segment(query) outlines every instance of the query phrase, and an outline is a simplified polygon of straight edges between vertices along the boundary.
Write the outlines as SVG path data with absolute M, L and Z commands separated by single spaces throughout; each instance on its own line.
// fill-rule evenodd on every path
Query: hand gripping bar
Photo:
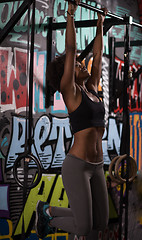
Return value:
M 108 11 L 107 16 L 118 19 L 119 20 L 126 21 L 126 23 L 128 23 L 138 27 L 142 28 L 142 25 L 138 23 L 133 22 L 132 19 L 134 19 L 130 16 L 128 21 L 128 18 L 119 16 L 110 12 L 109 13 Z M 79 4 L 80 7 L 84 7 L 85 8 L 99 13 L 103 15 L 104 15 L 104 14 L 103 10 L 97 8 L 88 4 L 81 2 Z M 76 5 L 76 4 L 75 0 L 64 0 L 67 1 L 71 2 L 71 3 Z

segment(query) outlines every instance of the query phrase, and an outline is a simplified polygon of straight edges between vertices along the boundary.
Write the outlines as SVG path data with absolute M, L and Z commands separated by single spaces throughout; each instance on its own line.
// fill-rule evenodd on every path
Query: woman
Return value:
M 108 220 L 108 201 L 106 183 L 104 176 L 103 165 L 102 138 L 104 130 L 104 106 L 97 94 L 97 87 L 99 83 L 101 75 L 101 63 L 103 51 L 103 24 L 105 17 L 98 13 L 97 30 L 93 48 L 93 61 L 91 75 L 88 72 L 86 68 L 76 61 L 76 38 L 74 22 L 74 15 L 80 0 L 76 0 L 76 6 L 68 2 L 66 37 L 66 55 L 61 58 L 57 59 L 49 65 L 48 72 L 49 80 L 51 79 L 50 85 L 61 92 L 68 111 L 72 128 L 74 135 L 74 143 L 64 161 L 62 168 L 62 173 L 63 183 L 69 200 L 70 208 L 62 208 L 49 206 L 48 204 L 40 201 L 37 203 L 36 214 L 36 227 L 37 235 L 42 238 L 55 228 L 61 229 L 67 232 L 73 233 L 79 236 L 87 236 L 93 229 L 102 230 L 106 227 Z M 53 75 L 57 73 L 60 68 L 60 73 L 57 80 L 54 82 L 55 77 Z M 107 15 L 107 10 L 104 8 L 104 14 Z

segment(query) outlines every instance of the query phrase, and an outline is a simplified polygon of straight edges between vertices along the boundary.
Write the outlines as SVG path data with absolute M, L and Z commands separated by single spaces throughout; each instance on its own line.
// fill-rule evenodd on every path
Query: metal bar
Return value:
M 93 19 L 95 20 L 87 20 L 75 21 L 75 27 L 78 28 L 91 27 L 95 27 L 97 23 L 97 20 Z M 54 30 L 66 29 L 66 27 L 67 23 L 65 22 L 53 22 L 52 25 L 52 30 L 53 30 L 56 31 Z M 120 20 L 114 19 L 112 23 L 112 19 L 108 18 L 109 19 L 105 19 L 104 23 L 109 24 L 109 22 L 112 26 L 119 25 L 124 25 L 127 23 L 125 22 Z M 48 29 L 49 29 L 49 24 L 45 23 L 41 24 L 44 26 Z M 136 42 L 139 42 L 137 46 L 142 45 L 142 41 L 141 40 L 137 40 Z M 120 42 L 121 46 L 125 47 L 124 46 L 124 42 Z M 135 42 L 135 41 L 132 41 L 131 43 L 132 45 L 130 46 L 135 46 L 133 42 Z M 117 43 L 119 48 L 119 41 L 118 43 L 116 41 L 116 45 Z M 38 24 L 35 24 L 35 26 L 38 26 Z
M 27 188 L 28 174 L 28 162 L 25 161 L 25 159 L 23 159 L 24 161 L 24 168 L 23 166 L 24 170 L 24 175 L 23 190 L 23 206 L 25 206 L 27 198 Z M 27 239 L 26 238 L 25 230 L 24 223 L 24 215 L 23 213 L 22 220 L 22 234 L 20 239 L 23 240 Z
M 47 66 L 50 61 L 51 63 L 52 57 L 51 58 L 52 55 L 52 32 L 53 28 L 52 30 L 53 19 L 51 16 L 49 19 L 48 29 L 47 40 Z
M 114 48 L 115 42 L 115 38 L 113 37 L 112 36 L 109 40 L 109 56 L 110 60 L 109 69 L 109 80 L 110 78 L 109 85 L 109 111 L 110 115 L 113 111 L 114 113 L 114 103 L 115 89 L 114 91 L 115 87 L 115 80 L 114 82 L 115 76 L 115 46 Z
M 50 18 L 49 19 L 48 29 L 47 40 L 47 56 L 46 71 L 46 77 L 48 73 L 47 72 L 47 67 L 50 61 L 51 63 L 52 59 L 52 31 L 53 33 L 52 29 L 53 19 L 52 17 Z M 51 101 L 50 102 L 51 98 L 51 87 L 49 85 L 47 81 L 46 80 L 45 95 L 45 105 L 47 109 L 50 105 Z
M 28 90 L 26 92 L 26 116 L 25 131 L 25 152 L 29 151 L 28 150 L 28 111 L 27 106 L 29 105 L 28 102 Z M 27 44 L 28 42 L 27 47 L 27 66 L 31 65 L 29 63 L 30 58 L 29 60 L 29 52 L 30 46 L 29 48 L 30 44 L 29 45 L 30 37 L 30 4 L 28 7 L 28 24 L 27 39 Z M 27 67 L 27 74 L 26 89 L 28 89 L 29 80 L 29 67 Z
M 142 28 L 142 25 L 138 23 L 134 22 L 132 22 L 132 26 L 133 24 L 134 26 Z
M 123 195 L 123 184 L 121 184 L 120 191 L 120 195 L 119 210 L 119 230 L 118 234 L 119 232 L 118 240 L 122 240 L 122 221 L 123 207 L 123 200 L 124 202 Z M 121 170 L 121 174 L 123 175 L 124 169 L 124 162 L 122 162 Z
M 7 37 L 8 33 L 12 30 L 15 25 L 19 20 L 24 13 L 25 13 L 28 8 L 28 4 L 32 4 L 33 0 L 25 0 L 15 13 L 8 22 L 5 26 L 0 32 L 0 45 L 6 37 Z
M 80 21 L 75 21 L 75 27 L 77 28 L 88 27 L 92 27 L 96 26 L 97 22 L 97 20 L 89 20 L 85 21 L 87 20 L 84 20 Z M 66 22 L 63 22 L 59 23 L 53 23 L 52 26 L 52 30 L 66 29 L 67 22 L 66 24 Z
M 27 8 L 23 11 L 23 13 L 20 13 L 20 16 L 18 16 L 19 12 L 18 14 L 19 8 L 17 11 L 13 16 L 9 22 L 7 24 L 0 32 L 0 45 L 1 43 L 12 29 L 17 22 L 27 9 Z M 78 28 L 89 27 L 93 27 L 97 25 L 97 20 L 84 20 L 80 21 L 75 21 L 75 27 Z M 55 30 L 66 29 L 66 22 L 61 22 L 57 23 L 52 23 L 52 30 Z M 114 18 L 113 23 L 111 19 L 105 19 L 105 22 L 103 23 L 109 24 L 109 23 L 113 25 L 111 26 L 118 25 L 123 25 L 127 24 L 125 22 L 120 20 L 115 19 Z M 42 24 L 44 25 L 48 28 L 47 29 L 50 27 L 49 24 Z M 33 0 L 30 0 L 32 5 Z M 14 22 L 12 25 L 13 20 Z M 24 4 L 23 7 L 25 7 Z M 27 6 L 27 4 L 25 5 Z M 26 3 L 26 0 L 25 1 Z M 22 5 L 21 6 L 22 8 Z M 36 27 L 36 24 L 35 25 Z
M 97 20 L 82 20 L 80 21 L 75 21 L 75 26 L 76 28 L 89 27 L 89 28 L 92 27 L 97 26 Z M 104 24 L 104 25 L 108 25 L 107 24 L 112 26 L 117 25 L 125 25 L 126 23 L 126 21 L 122 21 L 115 19 L 114 19 L 112 23 L 112 19 L 105 19 Z M 67 23 L 65 22 L 61 22 L 57 23 L 53 23 L 52 26 L 52 30 L 66 29 L 66 27 Z M 47 27 L 48 28 L 49 28 L 48 24 Z
M 29 134 L 28 138 L 29 142 L 29 153 L 31 153 L 32 139 L 33 120 L 33 73 L 34 57 L 34 38 L 35 24 L 34 26 L 35 22 L 35 0 L 33 0 L 33 6 L 32 21 L 32 25 L 31 38 L 31 42 L 30 59 L 30 63 L 29 80 Z
M 126 184 L 125 203 L 125 239 L 127 240 L 128 234 L 128 204 L 129 184 L 129 180 L 128 182 L 129 176 L 129 164 L 130 144 L 130 131 L 129 116 L 129 112 L 128 105 L 129 99 L 127 91 L 128 87 L 130 83 L 129 79 L 128 75 L 129 77 L 128 71 L 129 73 L 129 63 L 130 43 L 130 37 L 129 39 L 130 33 L 130 27 L 129 20 L 127 25 L 126 23 L 126 31 L 124 45 L 124 72 L 123 91 L 123 123 L 122 134 L 120 150 L 121 155 L 126 154 L 127 154 L 126 165 Z M 121 190 L 120 207 L 120 217 L 121 221 L 119 223 L 119 240 L 121 239 L 121 234 L 122 236 L 121 230 L 122 232 L 122 225 L 121 227 L 122 221 L 123 207 L 122 202 L 123 204 L 123 185 Z M 124 169 L 124 162 L 122 166 L 122 172 Z
M 130 83 L 128 75 L 129 69 L 129 62 L 130 44 L 130 37 L 129 39 L 130 33 L 130 24 L 127 24 L 126 27 L 125 46 L 124 57 L 124 91 L 123 102 L 124 100 L 123 107 L 124 123 L 125 133 L 127 135 L 125 135 L 123 143 L 123 145 L 125 140 L 125 153 L 127 153 L 126 166 L 126 184 L 125 203 L 125 239 L 127 240 L 128 234 L 128 204 L 129 186 L 129 180 L 128 182 L 129 176 L 129 164 L 130 146 L 130 133 L 129 114 L 129 109 L 128 111 L 129 100 L 127 90 Z
M 92 10 L 96 12 L 100 13 L 104 15 L 104 14 L 103 10 L 99 9 L 95 7 L 82 2 L 78 5 L 80 6 L 90 10 Z M 124 20 L 124 18 L 114 14 L 110 12 L 109 13 L 108 11 L 107 16 L 115 18 L 120 20 Z
M 99 9 L 95 7 L 82 2 L 80 2 L 79 5 L 81 7 L 83 7 L 90 10 L 100 13 L 104 15 L 104 14 L 103 10 Z M 108 11 L 107 16 L 113 18 L 120 20 L 124 20 L 125 22 L 125 17 L 122 17 L 117 15 L 110 12 L 109 13 Z M 131 24 L 138 27 L 142 28 L 142 25 L 138 23 L 136 23 L 132 21 Z M 72 3 L 72 4 L 76 4 L 75 1 L 76 0 L 66 0 L 64 1 L 68 1 Z
M 95 27 L 97 23 L 97 20 L 93 19 L 95 20 L 87 20 L 75 21 L 75 27 L 78 28 L 91 27 Z M 65 22 L 56 22 L 58 23 L 53 22 L 52 25 L 52 30 L 56 31 L 54 30 L 66 29 L 66 27 L 67 23 Z M 112 26 L 117 25 L 124 25 L 127 24 L 123 21 L 118 20 L 114 19 L 112 23 L 112 20 L 108 18 L 109 19 L 105 19 L 104 23 L 109 24 L 109 22 Z M 50 24 L 45 23 L 41 24 L 46 27 L 48 30 L 50 26 L 48 25 Z M 36 24 L 35 23 L 35 27 L 40 25 Z
M 130 41 L 131 48 L 133 46 L 142 46 L 142 40 L 137 40 L 135 41 Z M 118 42 L 115 42 L 115 47 L 124 47 L 124 42 L 122 41 Z
M 95 7 L 82 2 L 80 2 L 79 5 L 81 7 L 83 7 L 90 10 L 100 13 L 104 15 L 104 14 L 103 10 L 99 9 Z M 109 13 L 108 11 L 107 16 L 116 18 L 120 20 L 123 20 L 123 18 L 110 12 Z M 75 4 L 75 1 L 71 0 L 66 0 L 64 1 L 68 1 L 72 3 L 73 4 Z

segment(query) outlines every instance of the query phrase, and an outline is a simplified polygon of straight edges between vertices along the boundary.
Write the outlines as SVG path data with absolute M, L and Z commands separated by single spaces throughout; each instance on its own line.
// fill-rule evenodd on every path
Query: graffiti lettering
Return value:
M 62 118 L 62 119 L 54 117 L 52 119 L 52 124 L 50 121 L 48 116 L 41 116 L 43 117 L 39 118 L 35 126 L 33 134 L 34 142 L 32 146 L 32 151 L 35 156 L 40 160 L 42 164 L 44 169 L 48 169 L 50 165 L 53 168 L 62 166 L 62 163 L 65 157 L 65 153 L 68 151 L 71 144 L 72 135 L 71 133 L 68 116 L 67 118 Z M 15 116 L 13 118 L 13 132 L 10 146 L 7 158 L 7 162 L 6 167 L 8 168 L 12 167 L 15 161 L 19 154 L 24 152 L 25 142 L 26 121 L 24 118 L 20 118 Z M 34 163 L 30 163 L 31 167 L 35 166 Z M 53 144 L 52 146 L 51 142 L 55 142 Z M 54 145 L 54 149 L 53 151 L 53 145 Z
M 33 131 L 33 135 L 34 143 L 32 146 L 32 151 L 35 156 L 40 160 L 42 164 L 44 169 L 48 169 L 50 167 L 54 168 L 61 167 L 66 154 L 69 150 L 73 142 L 73 137 L 71 133 L 69 121 L 69 117 L 62 118 L 52 117 L 51 121 L 48 116 L 44 115 L 38 119 L 36 123 Z M 26 122 L 25 118 L 13 116 L 13 132 L 11 136 L 11 142 L 7 156 L 7 160 L 6 167 L 9 168 L 13 167 L 15 160 L 19 154 L 24 152 L 25 142 L 25 134 Z M 104 160 L 105 164 L 109 164 L 110 160 L 109 151 L 114 152 L 114 154 L 120 154 L 120 144 L 122 124 L 121 123 L 118 127 L 114 118 L 109 118 L 108 127 L 108 133 L 106 128 L 105 131 L 102 144 L 103 148 Z M 35 167 L 35 163 L 31 163 L 30 166 Z
M 64 143 L 65 139 L 71 139 L 72 135 L 71 134 L 69 123 L 69 118 L 63 119 L 59 119 L 54 117 L 53 119 L 52 126 L 52 130 L 49 139 L 50 140 L 58 139 L 55 150 L 54 156 L 53 158 L 52 167 L 61 167 L 64 159 L 65 159 L 65 152 L 68 152 L 69 149 L 65 149 L 65 145 Z
M 33 131 L 33 135 L 34 143 L 32 146 L 32 151 L 35 156 L 40 160 L 42 164 L 44 169 L 48 169 L 50 167 L 54 168 L 57 167 L 61 167 L 66 154 L 69 150 L 73 142 L 73 137 L 71 133 L 69 121 L 69 117 L 60 118 L 54 117 L 50 120 L 47 115 L 42 115 L 37 121 L 34 127 Z M 12 132 L 7 155 L 7 160 L 6 167 L 11 168 L 19 154 L 24 152 L 25 142 L 25 134 L 26 122 L 25 118 L 19 117 L 14 116 L 12 123 Z M 109 165 L 111 157 L 111 153 L 118 155 L 120 154 L 120 145 L 122 129 L 122 123 L 116 123 L 116 118 L 108 118 L 108 126 L 105 130 L 102 143 L 104 163 Z M 137 159 L 137 163 L 141 169 L 140 161 L 141 145 L 141 132 L 142 126 L 141 121 L 141 114 L 132 114 L 130 120 L 131 118 L 130 124 L 131 136 L 134 136 L 131 139 L 131 155 L 134 156 L 135 154 L 135 159 Z M 139 132 L 138 140 L 135 139 L 137 134 L 133 131 Z M 31 163 L 30 167 L 35 167 L 35 163 Z M 139 142 L 139 146 L 135 143 Z

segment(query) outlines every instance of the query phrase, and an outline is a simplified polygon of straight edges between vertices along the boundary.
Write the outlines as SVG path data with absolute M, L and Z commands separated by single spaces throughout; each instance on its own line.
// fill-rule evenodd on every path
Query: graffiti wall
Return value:
M 28 22 L 32 16 L 32 7 L 30 10 L 29 20 L 27 11 L 23 14 L 0 46 L 0 151 L 0 239 L 7 239 L 11 240 L 22 239 L 39 239 L 36 235 L 34 226 L 35 216 L 35 208 L 38 200 L 47 201 L 54 206 L 68 207 L 69 205 L 66 193 L 62 182 L 61 171 L 62 164 L 67 153 L 72 145 L 74 140 L 71 129 L 66 106 L 63 101 L 62 95 L 58 92 L 51 96 L 51 105 L 47 108 L 45 103 L 46 75 L 47 55 L 48 57 L 47 47 L 48 25 L 49 17 L 53 17 L 56 22 L 66 22 L 67 3 L 61 0 L 49 1 L 36 0 L 35 32 L 33 94 L 33 113 L 32 142 L 31 149 L 34 156 L 39 159 L 42 165 L 42 177 L 40 182 L 35 188 L 27 190 L 25 198 L 22 186 L 21 188 L 15 180 L 13 169 L 15 161 L 20 154 L 25 152 L 29 122 L 27 116 L 29 108 L 29 47 L 31 40 L 28 32 L 29 28 Z M 98 89 L 99 93 L 103 99 L 105 107 L 105 116 L 106 126 L 102 141 L 106 180 L 108 173 L 108 167 L 113 157 L 120 154 L 120 148 L 122 129 L 122 123 L 123 113 L 121 92 L 124 72 L 123 49 L 116 51 L 114 76 L 115 75 L 114 83 L 117 95 L 111 102 L 110 99 L 110 63 L 109 40 L 112 35 L 118 40 L 124 37 L 124 26 L 114 26 L 104 37 L 104 52 L 102 62 L 102 75 L 101 82 Z M 138 74 L 140 75 L 132 81 L 128 90 L 129 98 L 130 124 L 130 154 L 135 158 L 139 170 L 142 170 L 142 74 Z M 0 3 L 0 29 L 2 30 L 22 4 L 22 1 Z M 94 27 L 77 28 L 77 46 L 79 54 L 88 45 L 95 36 L 96 28 Z M 65 29 L 53 31 L 52 40 L 52 57 L 65 52 Z M 135 72 L 142 66 L 142 47 L 133 47 L 131 51 L 131 70 Z M 78 8 L 75 16 L 75 20 L 84 20 L 93 19 L 97 17 L 96 13 L 89 10 Z M 113 1 L 109 9 L 120 16 L 125 12 L 131 13 L 130 7 L 118 5 L 118 2 Z M 110 214 L 111 223 L 118 218 L 118 209 L 110 193 L 109 192 Z M 105 239 L 118 239 L 118 225 L 112 224 L 110 228 L 106 229 L 106 235 Z M 32 160 L 29 164 L 29 176 L 30 181 L 35 181 L 37 174 L 37 164 Z M 71 239 L 71 236 L 63 232 L 59 229 L 56 234 L 48 235 L 45 239 Z M 136 28 L 132 28 L 132 40 L 141 40 L 141 33 Z M 90 72 L 92 62 L 92 53 L 90 53 L 85 60 L 86 66 Z M 83 1 L 99 8 L 105 3 L 98 1 Z M 20 164 L 17 169 L 17 174 L 22 182 L 24 173 Z M 119 186 L 115 188 L 115 195 L 119 196 Z M 136 12 L 133 8 L 135 18 L 138 5 L 135 3 Z M 98 236 L 98 240 L 102 240 L 101 231 Z

